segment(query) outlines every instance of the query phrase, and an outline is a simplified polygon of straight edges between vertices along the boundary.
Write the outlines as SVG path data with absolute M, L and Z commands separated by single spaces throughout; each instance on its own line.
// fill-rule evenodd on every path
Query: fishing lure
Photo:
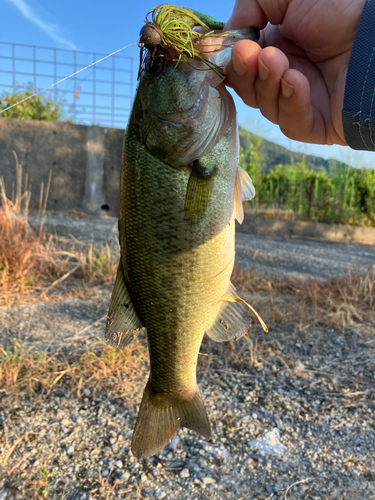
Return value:
M 226 74 L 224 69 L 208 60 L 198 48 L 198 44 L 202 39 L 207 37 L 224 36 L 230 32 L 222 32 L 226 23 L 218 22 L 212 17 L 190 9 L 185 7 L 179 7 L 169 4 L 162 4 L 155 8 L 146 17 L 145 23 L 140 32 L 139 45 L 141 49 L 140 60 L 140 67 L 139 76 L 142 69 L 144 57 L 143 50 L 145 48 L 150 52 L 153 57 L 160 54 L 160 49 L 167 48 L 175 50 L 178 55 L 176 65 L 183 59 L 195 59 L 204 62 L 208 67 L 216 72 L 221 78 L 225 78 Z M 148 17 L 152 12 L 152 21 L 148 21 Z M 222 50 L 221 44 L 218 50 Z

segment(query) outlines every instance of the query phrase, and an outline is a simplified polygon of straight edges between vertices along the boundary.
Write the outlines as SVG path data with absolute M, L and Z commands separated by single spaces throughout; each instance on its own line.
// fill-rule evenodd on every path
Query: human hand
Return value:
M 299 141 L 320 144 L 335 144 L 346 145 L 341 116 L 347 69 L 356 30 L 365 0 L 236 0 L 232 16 L 229 20 L 225 29 L 237 29 L 252 26 L 263 29 L 259 43 L 245 40 L 239 42 L 233 47 L 231 63 L 227 67 L 227 84 L 231 86 L 248 106 L 259 108 L 263 116 L 279 126 L 281 130 L 287 137 Z

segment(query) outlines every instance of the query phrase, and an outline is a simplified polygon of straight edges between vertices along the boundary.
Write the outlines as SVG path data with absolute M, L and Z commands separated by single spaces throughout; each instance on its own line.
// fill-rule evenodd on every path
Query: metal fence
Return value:
M 55 103 L 60 103 L 64 119 L 70 119 L 79 124 L 108 126 L 120 128 L 125 128 L 133 97 L 133 58 L 115 55 L 91 67 L 43 93 L 43 95 Z M 58 81 L 105 56 L 105 54 L 59 49 L 4 42 L 0 42 L 0 96 L 7 92 L 21 91 L 28 87 L 40 90 Z

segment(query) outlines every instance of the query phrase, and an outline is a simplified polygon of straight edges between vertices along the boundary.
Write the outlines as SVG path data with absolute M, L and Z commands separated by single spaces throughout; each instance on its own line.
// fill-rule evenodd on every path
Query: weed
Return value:
M 49 485 L 49 475 L 47 469 L 47 468 L 42 466 L 40 470 L 40 475 L 41 479 L 44 484 L 43 492 L 42 493 L 45 498 L 47 498 L 49 493 L 50 486 Z

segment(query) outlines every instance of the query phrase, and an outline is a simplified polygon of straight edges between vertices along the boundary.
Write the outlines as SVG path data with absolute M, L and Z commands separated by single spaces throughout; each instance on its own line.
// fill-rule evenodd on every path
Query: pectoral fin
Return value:
M 216 168 L 209 170 L 202 166 L 199 160 L 195 160 L 192 165 L 192 171 L 188 183 L 185 201 L 185 219 L 193 223 L 199 222 L 205 213 L 209 201 L 212 185 L 213 177 L 216 171 Z
M 255 190 L 251 179 L 245 170 L 238 166 L 236 173 L 234 195 L 234 217 L 239 221 L 237 222 L 242 223 L 244 218 L 243 203 L 244 201 L 251 200 L 255 195 Z
M 241 337 L 247 333 L 249 329 L 249 324 L 250 318 L 249 309 L 255 314 L 266 333 L 268 330 L 265 324 L 253 307 L 248 304 L 236 294 L 234 286 L 231 284 L 230 289 L 227 294 L 222 297 L 222 304 L 218 315 L 208 331 L 205 333 L 212 339 L 218 342 L 223 342 L 229 340 L 235 340 Z
M 118 268 L 115 282 L 112 293 L 107 319 L 107 323 L 105 333 L 105 340 L 108 344 L 118 348 L 124 348 L 138 336 L 140 330 L 143 326 L 135 310 L 125 283 L 121 261 Z

